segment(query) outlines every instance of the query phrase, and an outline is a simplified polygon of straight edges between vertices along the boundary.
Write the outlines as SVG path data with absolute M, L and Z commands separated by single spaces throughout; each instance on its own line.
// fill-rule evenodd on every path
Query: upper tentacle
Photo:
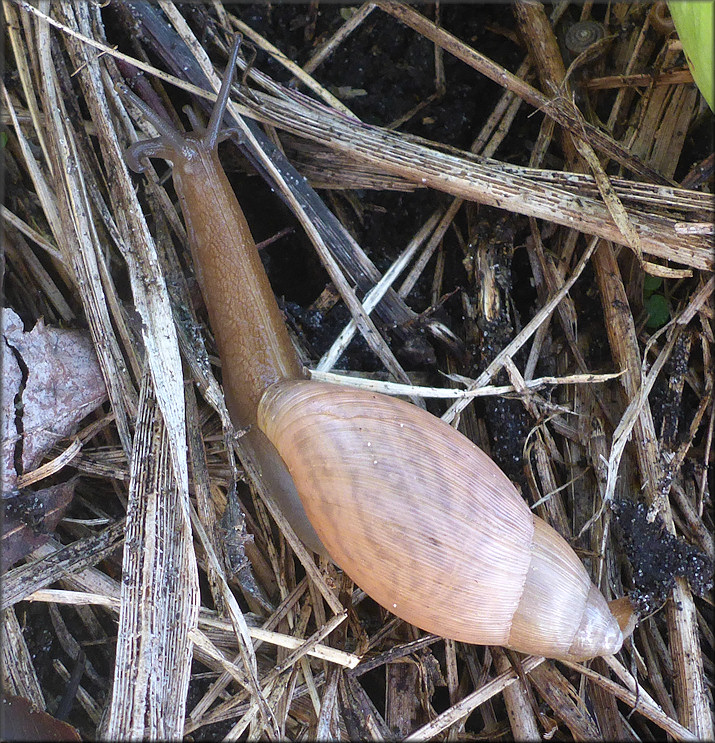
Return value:
M 161 117 L 125 85 L 119 82 L 116 87 L 117 91 L 132 102 L 152 124 L 159 133 L 159 137 L 135 143 L 127 151 L 125 156 L 129 167 L 137 172 L 145 171 L 145 167 L 140 161 L 144 158 L 159 157 L 173 161 L 177 158 L 186 158 L 199 142 L 206 148 L 210 150 L 214 149 L 218 143 L 237 133 L 238 129 L 221 127 L 228 102 L 241 39 L 238 35 L 232 48 L 219 93 L 207 127 L 199 133 L 198 137 L 194 134 L 190 137 L 175 128 L 172 124 Z M 199 129 L 197 117 L 192 113 L 189 118 L 194 129 Z

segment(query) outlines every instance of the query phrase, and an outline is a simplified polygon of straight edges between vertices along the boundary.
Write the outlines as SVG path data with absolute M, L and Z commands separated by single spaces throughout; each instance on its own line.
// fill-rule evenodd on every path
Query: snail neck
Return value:
M 186 225 L 194 263 L 222 363 L 223 382 L 228 407 L 235 425 L 246 426 L 255 423 L 258 403 L 265 390 L 277 380 L 303 378 L 302 366 L 292 343 L 243 213 L 213 149 L 198 148 L 189 159 L 177 158 L 174 163 L 173 177 Z

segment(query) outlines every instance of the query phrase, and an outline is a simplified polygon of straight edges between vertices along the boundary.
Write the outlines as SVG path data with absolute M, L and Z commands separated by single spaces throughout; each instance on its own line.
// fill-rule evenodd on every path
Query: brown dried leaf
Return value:
M 11 309 L 3 308 L 3 325 L 5 372 L 3 376 L 2 403 L 3 431 L 2 451 L 3 469 L 3 493 L 12 490 L 17 477 L 15 452 L 18 439 L 22 438 L 21 468 L 26 472 L 34 468 L 54 443 L 70 434 L 83 418 L 106 400 L 107 394 L 90 335 L 83 331 L 46 327 L 41 319 L 30 332 L 25 332 L 21 318 Z
M 45 712 L 36 708 L 26 698 L 10 695 L 3 695 L 2 708 L 0 738 L 6 741 L 80 741 L 81 739 L 76 729 L 68 724 L 59 720 Z
M 72 500 L 77 478 L 73 478 L 69 481 L 36 491 L 21 491 L 3 501 L 3 525 L 0 543 L 0 554 L 2 558 L 2 572 L 10 568 L 23 557 L 30 553 L 49 539 Z

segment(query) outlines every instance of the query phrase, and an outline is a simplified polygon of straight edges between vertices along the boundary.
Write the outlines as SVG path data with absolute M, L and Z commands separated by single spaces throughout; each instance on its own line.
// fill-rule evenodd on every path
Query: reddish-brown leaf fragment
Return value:
M 77 477 L 66 482 L 36 491 L 20 491 L 11 497 L 3 500 L 3 524 L 0 542 L 1 570 L 4 572 L 25 556 L 47 541 L 56 529 L 57 525 L 72 501 Z
M 80 741 L 81 739 L 76 729 L 70 725 L 55 718 L 49 714 L 36 708 L 26 698 L 10 695 L 3 695 L 0 719 L 0 739 L 7 741 Z

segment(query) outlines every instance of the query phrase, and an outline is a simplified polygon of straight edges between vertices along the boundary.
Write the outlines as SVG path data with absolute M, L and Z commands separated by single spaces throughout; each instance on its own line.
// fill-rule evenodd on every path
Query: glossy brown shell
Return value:
M 312 525 L 334 561 L 373 599 L 401 618 L 429 632 L 464 642 L 507 646 L 524 652 L 577 660 L 618 651 L 623 640 L 618 625 L 572 549 L 551 527 L 533 515 L 509 480 L 486 454 L 449 425 L 413 405 L 377 394 L 311 381 L 284 381 L 270 386 L 259 404 L 258 424 L 285 460 Z

